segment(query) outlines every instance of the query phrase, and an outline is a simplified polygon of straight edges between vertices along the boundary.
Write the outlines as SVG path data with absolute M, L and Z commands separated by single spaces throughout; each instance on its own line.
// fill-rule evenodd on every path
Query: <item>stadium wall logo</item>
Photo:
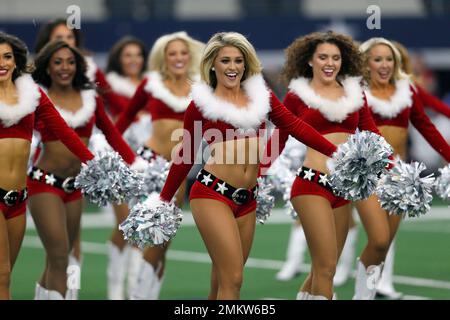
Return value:
M 370 5 L 369 7 L 368 5 L 366 12 L 371 15 L 367 18 L 366 23 L 366 25 L 369 30 L 373 30 L 375 29 L 380 30 L 381 28 L 381 10 L 379 6 L 375 5 Z
M 79 6 L 75 5 L 71 5 L 67 7 L 66 12 L 66 13 L 70 15 L 67 17 L 66 22 L 67 27 L 71 30 L 76 29 L 81 29 L 81 9 Z

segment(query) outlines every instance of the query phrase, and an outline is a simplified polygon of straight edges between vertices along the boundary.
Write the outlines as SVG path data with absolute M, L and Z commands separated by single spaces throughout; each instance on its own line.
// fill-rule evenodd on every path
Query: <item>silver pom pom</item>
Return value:
M 256 214 L 256 218 L 259 223 L 264 224 L 267 219 L 270 215 L 275 203 L 275 198 L 271 194 L 273 187 L 265 178 L 259 177 L 258 180 L 257 205 Z
M 439 168 L 440 176 L 436 179 L 435 186 L 435 190 L 439 197 L 446 201 L 450 201 L 450 164 L 449 164 L 443 168 Z
M 387 171 L 386 166 L 390 163 L 389 156 L 393 153 L 392 148 L 383 137 L 369 131 L 357 132 L 349 137 L 348 141 L 338 146 L 337 151 L 333 154 L 333 158 L 329 160 L 328 165 L 330 172 L 330 182 L 336 194 L 348 200 L 355 201 L 368 198 L 375 190 L 380 174 Z
M 126 141 L 133 151 L 137 151 L 147 141 L 151 134 L 152 130 L 152 126 L 151 117 L 148 115 L 142 115 L 138 121 L 132 123 L 128 129 L 124 132 L 123 136 Z
M 166 159 L 158 155 L 149 162 L 148 166 L 145 171 L 141 174 L 144 181 L 144 188 L 146 193 L 149 194 L 153 192 L 159 193 L 162 189 L 167 178 L 168 172 L 169 172 L 170 164 Z
M 382 176 L 377 187 L 376 192 L 382 207 L 384 209 L 390 213 L 399 215 L 406 214 L 410 217 L 417 217 L 427 213 L 430 209 L 430 204 L 433 198 L 432 193 L 434 178 L 432 174 L 422 178 L 420 177 L 420 173 L 427 168 L 423 163 L 414 162 L 409 165 L 400 160 L 396 160 L 395 165 L 391 170 Z
M 137 173 L 130 169 L 117 152 L 109 152 L 100 153 L 92 160 L 88 161 L 86 165 L 83 165 L 81 170 L 75 180 L 75 187 L 81 189 L 83 194 L 87 197 L 89 201 L 100 206 L 106 206 L 107 202 L 118 203 L 126 202 L 126 201 L 143 193 L 143 182 Z
M 119 229 L 124 233 L 124 239 L 131 244 L 136 245 L 142 249 L 147 246 L 156 246 L 163 245 L 174 237 L 181 224 L 182 218 L 182 211 L 172 203 L 168 203 L 161 201 L 157 193 L 153 193 L 143 202 L 137 204 L 131 208 L 130 213 L 126 220 L 120 224 Z

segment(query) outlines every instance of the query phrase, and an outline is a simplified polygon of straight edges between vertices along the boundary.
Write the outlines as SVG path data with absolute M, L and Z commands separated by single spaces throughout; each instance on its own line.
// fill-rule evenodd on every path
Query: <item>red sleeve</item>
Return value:
M 188 174 L 194 163 L 197 152 L 201 144 L 202 136 L 198 137 L 194 133 L 194 129 L 198 130 L 198 124 L 200 124 L 200 131 L 203 117 L 196 107 L 193 101 L 191 102 L 186 111 L 184 117 L 184 129 L 181 147 L 174 156 L 166 181 L 160 195 L 161 199 L 167 202 L 171 201 L 171 200 L 181 184 Z
M 35 113 L 37 118 L 62 142 L 66 145 L 67 148 L 71 151 L 84 163 L 94 158 L 94 156 L 73 130 L 66 123 L 47 96 L 41 89 L 39 89 L 41 94 L 39 105 L 36 109 Z
M 381 134 L 379 131 L 373 118 L 367 103 L 366 97 L 364 94 L 364 104 L 361 108 L 359 112 L 359 121 L 358 128 L 362 130 L 367 130 L 375 133 L 381 136 Z
M 450 118 L 450 107 L 439 99 L 429 93 L 419 85 L 415 84 L 417 90 L 417 94 L 418 94 L 425 108 L 429 107 L 430 108 L 439 113 L 444 115 L 449 118 Z
M 284 149 L 287 141 L 289 137 L 289 133 L 285 130 L 275 127 L 267 143 L 264 154 L 263 158 L 260 164 L 260 170 L 269 168 L 275 161 Z M 295 98 L 292 94 L 288 93 L 285 97 L 283 103 L 286 108 L 294 114 L 298 116 L 297 111 Z
M 412 109 L 410 113 L 410 119 L 412 123 L 427 141 L 447 162 L 450 162 L 450 147 L 446 141 L 425 113 L 424 108 L 419 96 L 415 93 L 413 93 L 413 104 Z
M 119 95 L 113 91 L 104 74 L 98 67 L 95 74 L 95 78 L 96 84 L 99 89 L 100 93 L 102 97 L 106 102 L 110 110 L 113 115 L 117 115 L 121 113 L 127 106 L 127 101 Z
M 106 139 L 113 149 L 117 151 L 128 164 L 132 164 L 135 159 L 135 155 L 132 150 L 124 140 L 119 132 L 109 118 L 104 109 L 103 103 L 101 98 L 97 97 L 96 100 L 97 105 L 95 114 L 96 116 L 96 124 L 99 129 L 105 134 Z
M 141 82 L 136 91 L 128 106 L 122 113 L 116 123 L 116 126 L 120 133 L 123 133 L 129 126 L 133 121 L 137 113 L 146 105 L 149 98 L 149 95 L 145 89 L 147 82 L 147 78 Z
M 323 137 L 320 133 L 307 123 L 297 117 L 284 106 L 272 92 L 271 94 L 271 110 L 269 113 L 269 117 L 276 126 L 285 131 L 304 144 L 329 157 L 336 151 L 336 146 Z

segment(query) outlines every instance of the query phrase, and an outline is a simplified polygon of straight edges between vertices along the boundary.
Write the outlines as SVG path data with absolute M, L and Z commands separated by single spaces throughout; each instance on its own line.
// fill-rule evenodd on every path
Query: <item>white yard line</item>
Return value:
M 435 280 L 431 279 L 419 278 L 407 276 L 395 275 L 394 278 L 394 283 L 419 287 L 424 287 L 437 289 L 450 290 L 450 281 Z M 186 251 L 174 250 L 168 250 L 168 259 L 177 261 L 201 263 L 210 263 L 210 258 L 207 253 Z M 252 268 L 274 270 L 279 270 L 285 261 L 267 259 L 249 258 L 245 267 Z M 106 244 L 91 242 L 86 242 L 82 241 L 83 253 L 100 254 L 107 255 L 107 248 Z M 34 236 L 26 236 L 23 242 L 23 246 L 30 248 L 43 248 L 39 238 Z M 309 272 L 310 268 L 310 264 L 304 264 L 300 266 L 302 272 Z M 354 277 L 357 272 L 353 272 L 352 276 Z

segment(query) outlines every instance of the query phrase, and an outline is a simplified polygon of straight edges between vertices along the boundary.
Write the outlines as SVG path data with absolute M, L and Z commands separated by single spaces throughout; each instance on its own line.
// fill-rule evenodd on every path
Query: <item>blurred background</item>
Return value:
M 278 77 L 284 61 L 284 50 L 295 38 L 314 31 L 332 30 L 350 35 L 356 40 L 361 42 L 373 37 L 381 36 L 402 43 L 410 52 L 416 80 L 430 92 L 450 105 L 450 1 L 440 0 L 212 0 L 0 0 L 0 30 L 16 35 L 25 41 L 33 54 L 37 32 L 43 23 L 59 17 L 69 17 L 68 7 L 74 5 L 80 7 L 83 47 L 90 52 L 100 68 L 104 68 L 109 50 L 116 41 L 126 35 L 132 35 L 142 40 L 150 48 L 157 37 L 166 33 L 185 30 L 193 37 L 205 42 L 217 31 L 236 31 L 246 35 L 255 47 L 263 64 L 265 74 L 270 85 L 282 100 L 287 89 L 279 84 Z M 440 202 L 435 218 L 407 222 L 402 227 L 398 237 L 398 257 L 394 282 L 399 290 L 411 298 L 450 299 L 450 258 L 447 247 L 450 231 L 449 208 Z M 246 272 L 242 297 L 246 299 L 293 299 L 305 273 L 288 283 L 276 282 L 274 276 L 283 260 L 291 223 L 290 217 L 277 218 L 275 213 L 272 222 L 258 228 L 251 257 Z M 162 299 L 204 299 L 208 290 L 209 259 L 193 222 L 188 218 L 169 252 L 168 279 L 162 291 Z M 83 216 L 83 250 L 85 254 L 80 299 L 105 299 L 106 295 L 106 240 L 113 224 L 113 214 L 99 214 L 98 208 L 87 207 L 88 214 Z M 13 274 L 13 296 L 17 299 L 32 299 L 36 280 L 44 262 L 42 247 L 30 219 L 26 238 Z M 431 172 L 444 165 L 441 158 L 411 126 L 410 145 L 410 159 L 424 161 Z M 446 139 L 450 142 L 450 120 L 427 109 L 427 113 Z M 380 29 L 368 29 L 367 20 L 372 13 L 366 11 L 370 5 L 378 5 L 381 15 Z M 353 292 L 353 281 L 337 290 L 340 299 L 350 298 Z M 365 243 L 362 230 L 357 252 L 359 253 Z M 309 269 L 304 265 L 303 272 Z

